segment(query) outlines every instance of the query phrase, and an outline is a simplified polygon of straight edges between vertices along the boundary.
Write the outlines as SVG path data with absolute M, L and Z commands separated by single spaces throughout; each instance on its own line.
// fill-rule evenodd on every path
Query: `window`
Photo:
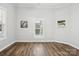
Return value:
M 43 33 L 43 28 L 42 21 L 37 21 L 35 24 L 35 34 L 38 35 L 42 35 Z
M 6 21 L 6 13 L 4 9 L 2 8 L 0 8 L 0 40 L 5 38 L 6 36 L 5 37 L 6 31 L 6 23 L 5 25 Z

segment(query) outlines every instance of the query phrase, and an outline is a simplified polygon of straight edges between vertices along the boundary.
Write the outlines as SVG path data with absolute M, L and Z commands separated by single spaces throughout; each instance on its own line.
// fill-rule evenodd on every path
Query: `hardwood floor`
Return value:
M 1 52 L 0 53 L 1 56 L 79 56 L 79 50 L 75 48 L 74 48 L 71 46 L 65 44 L 54 42 L 25 42 L 27 43 L 21 42 L 17 42 L 15 43 Z

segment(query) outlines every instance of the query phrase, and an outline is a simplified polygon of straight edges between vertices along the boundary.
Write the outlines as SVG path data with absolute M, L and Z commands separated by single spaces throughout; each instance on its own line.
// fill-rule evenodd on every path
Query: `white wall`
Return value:
M 61 28 L 57 27 L 57 23 L 56 25 L 56 29 L 55 33 L 56 31 L 55 36 L 55 41 L 66 43 L 71 45 L 77 48 L 79 48 L 79 33 L 78 35 L 79 31 L 79 4 L 72 4 L 71 6 L 63 8 L 58 9 L 54 10 L 56 11 L 55 15 L 56 17 L 56 21 L 59 20 L 63 19 L 67 21 L 66 23 L 66 27 L 65 28 Z
M 6 31 L 7 35 L 6 37 L 8 38 L 1 40 L 0 41 L 0 50 L 4 49 L 6 47 L 15 41 L 15 35 L 16 37 L 15 32 L 15 19 L 16 21 L 15 16 L 16 16 L 15 13 L 15 9 L 12 5 L 8 4 L 0 4 L 0 7 L 2 7 L 6 9 L 7 11 L 7 23 L 6 21 L 7 29 L 6 27 L 7 33 Z
M 71 43 L 73 44 L 79 48 L 79 3 L 75 4 L 73 4 L 71 8 L 71 21 L 72 19 L 71 24 L 71 35 L 70 33 L 71 36 L 71 40 L 72 38 Z
M 79 25 L 78 27 L 79 23 L 79 4 L 73 4 L 66 7 L 65 5 L 65 7 L 53 9 L 54 8 L 36 8 L 28 7 L 26 8 L 22 7 L 14 8 L 12 5 L 8 4 L 0 4 L 0 6 L 4 6 L 3 7 L 7 8 L 8 13 L 7 26 L 7 39 L 0 41 L 0 49 L 4 48 L 5 46 L 10 44 L 15 41 L 15 38 L 19 43 L 19 41 L 23 42 L 21 41 L 25 42 L 30 41 L 34 42 L 37 41 L 41 42 L 39 41 L 52 41 L 50 42 L 55 41 L 64 42 L 72 45 L 79 48 L 79 35 L 78 37 L 79 33 L 78 35 L 79 29 Z M 44 38 L 42 39 L 35 39 L 34 34 L 34 27 L 32 26 L 36 25 L 34 23 L 34 18 L 43 18 L 44 20 Z M 64 20 L 62 19 L 66 20 L 66 27 L 64 28 L 59 28 L 56 23 L 57 20 Z M 24 29 L 20 28 L 20 20 L 23 19 L 24 19 L 28 21 L 28 28 Z M 17 16 L 17 21 L 16 19 Z
M 33 27 L 34 24 L 33 23 L 34 20 L 32 20 L 36 17 L 40 18 L 38 17 L 44 18 L 44 22 L 45 28 L 44 39 L 43 37 L 42 41 L 54 41 L 62 42 L 70 44 L 76 47 L 79 47 L 79 43 L 78 45 L 79 41 L 78 43 L 79 38 L 78 33 L 78 23 L 79 25 L 78 21 L 79 21 L 78 19 L 79 15 L 78 17 L 79 11 L 78 13 L 79 8 L 79 4 L 71 4 L 68 6 L 57 8 L 53 9 L 55 8 L 23 8 L 21 7 L 17 8 L 17 41 L 41 41 L 41 40 L 37 39 L 38 40 L 35 40 L 33 30 L 31 29 L 35 29 Z M 28 22 L 29 25 L 27 29 L 22 29 L 18 26 L 20 25 L 19 22 L 20 19 L 26 19 L 29 23 Z M 56 23 L 57 20 L 66 20 L 66 24 L 65 28 L 59 28 Z
M 55 19 L 53 9 L 49 8 L 33 8 L 29 7 L 25 8 L 24 7 L 21 7 L 17 8 L 17 41 L 42 41 L 40 40 L 45 41 L 50 41 L 54 39 L 55 25 Z M 34 34 L 34 24 L 35 26 L 34 22 L 34 18 L 37 18 L 38 21 L 38 18 L 43 18 L 44 20 L 44 38 L 42 39 L 35 39 Z M 20 19 L 26 19 L 28 22 L 28 28 L 24 29 L 21 29 L 20 26 Z
M 66 25 L 63 29 L 63 27 L 59 27 L 57 23 L 56 24 L 56 28 L 54 29 L 56 29 L 55 34 L 55 40 L 57 41 L 66 42 L 70 41 L 70 37 L 71 29 L 71 22 L 70 24 L 71 20 L 71 14 L 70 16 L 71 10 L 71 8 L 70 10 L 71 5 L 69 5 L 69 6 L 61 8 L 56 8 L 55 11 L 55 17 L 56 23 L 57 21 L 62 20 L 66 20 Z

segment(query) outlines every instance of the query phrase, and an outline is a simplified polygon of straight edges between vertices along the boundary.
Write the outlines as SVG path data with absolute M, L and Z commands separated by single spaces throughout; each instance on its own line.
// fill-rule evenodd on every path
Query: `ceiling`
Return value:
M 57 8 L 67 6 L 71 5 L 71 3 L 17 3 L 13 4 L 14 6 L 19 7 L 30 7 L 43 8 Z

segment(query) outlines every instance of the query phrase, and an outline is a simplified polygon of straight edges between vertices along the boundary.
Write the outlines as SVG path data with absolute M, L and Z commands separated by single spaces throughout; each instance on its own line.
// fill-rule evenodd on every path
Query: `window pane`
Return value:
M 40 35 L 40 29 L 35 29 L 35 31 L 36 35 Z
M 42 35 L 43 33 L 43 25 L 41 20 L 37 20 L 39 21 L 36 21 L 35 26 L 35 35 Z
M 36 28 L 40 28 L 40 23 L 36 23 Z

